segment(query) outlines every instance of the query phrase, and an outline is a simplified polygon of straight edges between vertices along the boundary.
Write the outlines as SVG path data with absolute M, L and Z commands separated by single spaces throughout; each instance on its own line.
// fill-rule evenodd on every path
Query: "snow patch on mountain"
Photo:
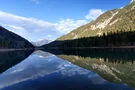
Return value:
M 32 44 L 35 46 L 39 46 L 37 47 L 50 43 L 51 41 L 52 40 L 42 39 L 36 42 L 32 42 Z

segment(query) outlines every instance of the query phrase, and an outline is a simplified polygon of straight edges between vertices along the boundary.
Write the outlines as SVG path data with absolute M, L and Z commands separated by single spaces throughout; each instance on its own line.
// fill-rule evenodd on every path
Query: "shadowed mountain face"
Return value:
M 24 48 L 34 48 L 34 47 L 30 42 L 18 35 L 12 32 L 11 32 L 4 28 L 0 26 L 0 49 L 2 49 L 6 48 L 7 49 L 12 48 L 16 49 L 17 47 L 17 49 Z
M 4 72 L 5 71 L 15 65 L 19 63 L 23 60 L 27 58 L 33 51 L 27 51 L 29 50 L 25 51 L 27 50 L 22 51 L 24 50 L 20 51 L 10 51 L 0 52 L 0 73 Z
M 49 52 L 57 54 L 58 57 L 71 62 L 76 65 L 80 66 L 81 67 L 97 73 L 99 75 L 106 80 L 110 81 L 111 82 L 122 84 L 125 84 L 131 87 L 135 88 L 135 82 L 134 84 L 135 79 L 135 75 L 134 77 L 135 71 L 135 50 L 127 49 L 107 49 L 96 49 L 84 50 L 82 49 L 78 50 L 74 50 L 70 49 L 72 50 L 64 50 L 60 52 L 61 51 L 57 52 L 59 53 L 52 51 Z

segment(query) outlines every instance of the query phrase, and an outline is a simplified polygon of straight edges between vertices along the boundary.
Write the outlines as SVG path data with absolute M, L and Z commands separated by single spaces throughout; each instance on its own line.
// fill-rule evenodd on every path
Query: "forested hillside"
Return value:
M 9 31 L 1 26 L 0 27 L 0 49 L 10 49 L 10 48 L 14 49 L 18 48 L 16 49 L 27 48 L 34 48 L 34 47 L 30 42 L 18 35 L 14 33 Z
M 84 48 L 99 47 L 107 47 L 111 48 L 116 47 L 131 46 L 135 46 L 135 40 L 134 35 L 135 37 L 135 31 L 128 31 L 130 32 L 122 31 L 119 31 L 115 32 L 110 32 L 106 34 L 104 32 L 103 36 L 99 36 L 87 37 L 71 40 L 60 41 L 56 41 L 50 44 L 44 46 L 44 48 L 60 48 L 58 49 L 65 48 Z

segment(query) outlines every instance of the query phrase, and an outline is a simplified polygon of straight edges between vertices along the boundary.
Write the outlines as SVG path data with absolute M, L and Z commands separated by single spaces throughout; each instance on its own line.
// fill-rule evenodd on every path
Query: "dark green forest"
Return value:
M 9 31 L 6 29 L 0 26 L 0 49 L 6 49 L 4 48 L 8 49 L 13 48 L 11 49 L 15 49 L 30 48 L 34 48 L 34 47 L 30 42 L 18 35 L 10 31 Z
M 70 48 L 85 47 L 114 47 L 129 46 L 135 46 L 135 31 L 131 31 L 125 32 L 127 31 L 116 31 L 118 32 L 113 32 L 105 33 L 101 36 L 87 37 L 77 39 L 71 40 L 60 41 L 56 41 L 44 46 L 45 48 L 49 48 L 51 45 L 51 47 L 60 48 Z

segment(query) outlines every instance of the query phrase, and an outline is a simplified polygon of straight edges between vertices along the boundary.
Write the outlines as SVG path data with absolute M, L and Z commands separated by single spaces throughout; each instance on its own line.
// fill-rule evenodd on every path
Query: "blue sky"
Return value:
M 108 10 L 110 10 L 116 8 L 120 8 L 128 4 L 132 0 L 1 0 L 0 7 L 0 25 L 1 25 L 5 27 L 11 31 L 16 33 L 22 36 L 30 41 L 37 41 L 45 38 L 48 39 L 54 40 L 59 37 L 82 25 L 83 25 L 98 17 L 99 15 Z

